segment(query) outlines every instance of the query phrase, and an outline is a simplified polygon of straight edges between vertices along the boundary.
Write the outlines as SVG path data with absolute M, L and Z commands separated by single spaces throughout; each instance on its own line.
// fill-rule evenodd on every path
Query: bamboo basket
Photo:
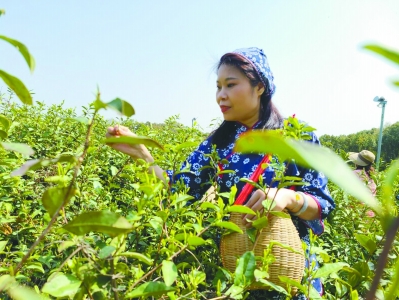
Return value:
M 281 218 L 272 215 L 269 219 L 269 225 L 265 228 L 261 232 L 254 251 L 256 256 L 263 256 L 265 249 L 270 241 L 277 241 L 283 244 L 287 245 L 303 254 L 302 244 L 296 229 L 290 218 Z M 305 259 L 304 255 L 298 254 L 274 244 L 272 252 L 276 260 L 269 267 L 269 276 L 268 280 L 279 286 L 286 288 L 286 284 L 280 281 L 278 277 L 283 275 L 300 282 L 302 280 L 305 264 Z M 252 250 L 253 244 L 249 239 L 245 232 L 246 228 L 242 223 L 242 214 L 236 213 L 231 213 L 230 221 L 235 223 L 243 230 L 244 234 L 237 233 L 233 233 L 223 236 L 220 245 L 220 250 L 223 266 L 230 271 L 234 272 L 238 258 L 247 251 Z M 254 283 L 248 289 L 267 289 L 267 287 L 263 287 Z M 297 292 L 296 288 L 292 287 L 293 296 Z M 257 262 L 259 266 L 262 262 Z

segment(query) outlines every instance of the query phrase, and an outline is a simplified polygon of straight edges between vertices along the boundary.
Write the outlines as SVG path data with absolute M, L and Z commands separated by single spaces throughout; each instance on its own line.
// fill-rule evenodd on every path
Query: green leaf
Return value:
M 39 295 L 36 291 L 31 288 L 24 286 L 18 285 L 14 285 L 8 289 L 7 292 L 12 299 L 17 300 L 27 300 L 25 299 L 34 300 L 40 300 L 49 299 L 48 297 L 43 295 Z
M 246 206 L 240 205 L 234 205 L 227 208 L 228 213 L 229 212 L 235 212 L 245 214 L 256 215 L 256 214 L 253 210 Z
M 42 292 L 50 295 L 56 297 L 72 297 L 78 290 L 82 282 L 82 281 L 78 279 L 72 275 L 66 274 L 61 273 L 63 272 L 55 272 L 49 277 L 47 281 L 42 288 Z
M 8 131 L 9 127 L 10 129 L 11 121 L 3 115 L 0 115 L 0 123 L 3 127 L 5 131 Z
M 10 151 L 14 151 L 26 156 L 30 156 L 34 154 L 34 152 L 32 148 L 25 144 L 19 143 L 8 143 L 2 142 L 1 144 L 4 149 Z
M 152 265 L 153 263 L 153 259 L 149 258 L 143 254 L 135 252 L 123 252 L 118 255 L 120 256 L 125 256 L 123 257 L 133 258 L 138 260 L 148 265 Z
M 25 267 L 27 269 L 35 270 L 40 272 L 44 274 L 45 272 L 41 263 L 37 262 L 32 262 L 28 263 Z
M 214 205 L 213 203 L 207 202 L 203 202 L 202 204 L 201 202 L 200 209 L 202 210 L 211 209 L 216 211 L 220 211 L 219 210 L 218 206 Z
M 253 252 L 251 251 L 246 251 L 240 258 L 237 265 L 235 272 L 234 285 L 244 287 L 252 283 L 254 279 L 254 271 L 256 267 L 255 256 Z
M 69 248 L 70 247 L 75 246 L 77 243 L 74 241 L 63 241 L 59 246 L 57 250 L 60 253 Z
M 290 218 L 292 217 L 288 214 L 282 211 L 270 211 L 270 215 L 271 214 L 278 217 L 283 218 Z
M 187 241 L 190 246 L 199 246 L 205 244 L 206 242 L 205 240 L 199 237 L 195 236 L 192 236 L 188 237 Z
M 360 244 L 363 247 L 370 253 L 368 254 L 372 254 L 376 251 L 377 247 L 376 243 L 368 236 L 363 234 L 356 234 L 356 233 L 354 234 L 356 239 Z
M 14 92 L 18 97 L 24 104 L 32 105 L 33 101 L 31 95 L 29 91 L 25 86 L 22 81 L 15 77 L 10 74 L 9 74 L 2 70 L 0 70 L 0 76 L 9 88 L 14 91 Z
M 6 41 L 17 48 L 20 52 L 24 58 L 28 65 L 32 73 L 34 71 L 35 65 L 35 61 L 33 57 L 25 45 L 18 41 L 2 35 L 0 35 L 0 39 Z
M 335 273 L 344 268 L 350 266 L 346 263 L 342 262 L 338 262 L 336 263 L 332 263 L 324 264 L 320 269 L 316 270 L 315 275 L 314 273 L 313 278 L 325 278 L 331 274 L 331 273 Z
M 8 275 L 4 275 L 0 276 L 0 291 L 6 290 L 15 283 L 15 278 L 7 274 Z
M 382 56 L 391 61 L 397 64 L 399 64 L 399 53 L 397 52 L 378 45 L 365 45 L 363 48 L 367 50 L 371 51 Z
M 119 112 L 123 115 L 129 117 L 135 114 L 134 108 L 133 108 L 131 104 L 130 104 L 126 101 L 119 98 L 117 98 L 113 100 L 107 103 L 106 102 L 107 107 L 111 108 Z
M 288 296 L 289 295 L 287 291 L 282 287 L 275 284 L 265 279 L 261 279 L 263 278 L 259 279 L 259 282 L 263 283 L 264 285 L 269 287 L 278 292 Z
M 104 233 L 114 237 L 120 234 L 129 232 L 134 229 L 131 224 L 123 217 L 115 213 L 108 211 L 95 211 L 93 212 L 85 212 L 81 214 L 64 226 L 64 230 L 65 229 L 77 235 L 83 235 L 93 231 Z
M 215 226 L 228 229 L 234 231 L 234 232 L 243 233 L 239 226 L 232 222 L 226 221 L 220 221 L 216 223 Z
M 280 280 L 281 281 L 288 284 L 292 287 L 296 287 L 297 289 L 301 291 L 305 294 L 307 293 L 307 288 L 301 284 L 301 283 L 294 280 L 286 276 L 281 276 L 279 275 L 278 277 Z
M 8 136 L 7 132 L 3 130 L 0 130 L 0 138 L 2 139 L 6 139 Z
M 164 281 L 167 286 L 171 286 L 175 281 L 178 275 L 177 268 L 175 264 L 171 261 L 164 260 L 162 263 L 162 274 Z
M 72 188 L 67 196 L 68 188 L 66 187 L 62 188 L 56 187 L 52 187 L 50 188 L 49 188 L 43 193 L 42 200 L 43 205 L 45 208 L 49 213 L 50 217 L 52 217 L 62 204 L 67 205 L 72 197 L 78 193 L 78 191 L 76 188 Z
M 261 153 L 272 153 L 279 156 L 280 161 L 288 161 L 292 159 L 299 165 L 306 167 L 312 168 L 324 174 L 332 181 L 348 193 L 371 207 L 376 213 L 381 214 L 381 207 L 369 190 L 359 179 L 353 172 L 353 170 L 336 154 L 331 150 L 327 148 L 307 142 L 282 137 L 278 132 L 270 130 L 268 131 L 258 131 L 254 130 L 243 134 L 238 139 L 234 148 L 234 152 L 248 153 L 252 152 Z
M 189 148 L 198 146 L 198 142 L 184 142 L 184 143 L 177 145 L 175 148 L 176 151 L 179 151 L 186 148 Z
M 359 298 L 358 291 L 356 290 L 352 290 L 351 293 L 350 297 L 352 297 L 349 299 L 354 300 L 358 300 Z
M 268 218 L 265 216 L 263 216 L 259 218 L 252 222 L 252 226 L 257 229 L 259 230 L 260 229 L 264 228 L 268 226 Z
M 65 162 L 74 163 L 77 161 L 77 157 L 71 154 L 61 154 L 61 155 L 53 159 L 48 159 L 44 158 L 31 160 L 27 161 L 18 169 L 14 170 L 11 174 L 11 176 L 21 176 L 25 174 L 30 170 L 36 170 L 40 168 L 44 167 L 60 162 Z
M 399 81 L 396 80 L 392 82 L 395 86 L 399 86 Z
M 158 297 L 162 295 L 175 290 L 176 289 L 169 286 L 168 287 L 165 283 L 159 282 L 148 282 L 139 286 L 125 296 L 126 299 L 144 297 L 149 297 L 151 296 Z
M 0 241 L 0 253 L 2 253 L 5 248 L 6 244 L 7 246 L 8 241 L 9 240 L 5 241 Z
M 107 245 L 108 246 L 103 247 L 99 252 L 99 257 L 100 259 L 104 259 L 110 256 L 116 249 L 115 247 Z
M 141 136 L 130 137 L 126 136 L 119 136 L 121 137 L 116 137 L 108 138 L 103 141 L 103 143 L 110 144 L 117 143 L 121 144 L 136 145 L 141 144 L 145 145 L 149 147 L 159 148 L 163 150 L 163 146 L 156 141 L 147 137 Z

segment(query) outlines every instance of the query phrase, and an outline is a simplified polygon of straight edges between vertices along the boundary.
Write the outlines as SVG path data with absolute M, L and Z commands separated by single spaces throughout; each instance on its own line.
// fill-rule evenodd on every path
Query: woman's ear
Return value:
M 258 96 L 260 96 L 264 93 L 265 89 L 263 85 L 264 84 L 259 83 L 256 88 Z

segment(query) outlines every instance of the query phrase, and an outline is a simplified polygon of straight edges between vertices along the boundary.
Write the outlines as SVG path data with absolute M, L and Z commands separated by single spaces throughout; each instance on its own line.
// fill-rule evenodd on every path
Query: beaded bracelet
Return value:
M 308 206 L 308 200 L 305 194 L 301 192 L 296 192 L 302 196 L 303 200 L 304 201 L 302 206 L 300 210 L 299 211 L 294 213 L 292 212 L 290 213 L 294 216 L 298 216 L 305 212 Z

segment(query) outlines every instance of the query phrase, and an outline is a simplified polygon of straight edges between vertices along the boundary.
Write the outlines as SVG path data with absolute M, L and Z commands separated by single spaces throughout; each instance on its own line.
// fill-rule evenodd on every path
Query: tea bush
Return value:
M 182 299 L 239 298 L 246 297 L 245 284 L 234 284 L 236 276 L 221 267 L 216 237 L 226 230 L 238 229 L 224 221 L 229 211 L 229 205 L 221 199 L 230 195 L 216 195 L 216 199 L 210 202 L 205 199 L 190 205 L 186 205 L 191 198 L 183 185 L 174 187 L 174 191 L 146 172 L 148 165 L 142 162 L 134 162 L 104 144 L 104 134 L 108 126 L 117 122 L 131 128 L 140 135 L 156 138 L 165 147 L 152 152 L 161 168 L 177 170 L 190 152 L 204 139 L 205 135 L 195 127 L 186 127 L 179 123 L 177 117 L 171 117 L 160 126 L 139 123 L 127 118 L 108 121 L 96 114 L 93 120 L 94 108 L 84 107 L 82 116 L 78 116 L 73 109 L 65 109 L 62 104 L 47 106 L 40 102 L 33 106 L 19 105 L 3 95 L 0 106 L 0 115 L 10 121 L 6 141 L 27 144 L 36 152 L 28 159 L 37 159 L 40 163 L 29 169 L 24 154 L 1 149 L 0 222 L 0 273 L 14 275 L 19 285 L 32 287 L 37 295 L 68 299 L 102 299 L 159 298 Z M 326 233 L 312 242 L 312 252 L 318 253 L 324 267 L 322 276 L 325 284 L 325 299 L 356 299 L 364 296 L 370 288 L 385 235 L 376 214 L 330 182 L 330 189 L 338 207 L 326 224 Z M 379 290 L 380 296 L 387 292 L 395 279 L 393 275 L 399 246 L 395 240 Z M 48 225 L 58 207 L 59 199 L 64 197 L 70 201 L 56 218 L 53 228 L 46 233 L 20 268 L 16 267 L 22 261 L 28 250 Z M 71 195 L 65 196 L 78 162 L 72 158 L 81 156 L 86 147 L 86 154 L 78 171 Z M 380 190 L 385 174 L 380 172 L 375 178 Z M 86 143 L 86 133 L 91 123 L 90 143 Z M 397 177 L 393 184 L 393 194 L 399 191 Z M 10 176 L 17 168 L 20 176 Z M 16 299 L 15 290 L 7 293 Z M 311 293 L 311 299 L 321 298 Z M 8 277 L 3 277 L 2 285 Z M 1 297 L 6 299 L 4 292 Z

